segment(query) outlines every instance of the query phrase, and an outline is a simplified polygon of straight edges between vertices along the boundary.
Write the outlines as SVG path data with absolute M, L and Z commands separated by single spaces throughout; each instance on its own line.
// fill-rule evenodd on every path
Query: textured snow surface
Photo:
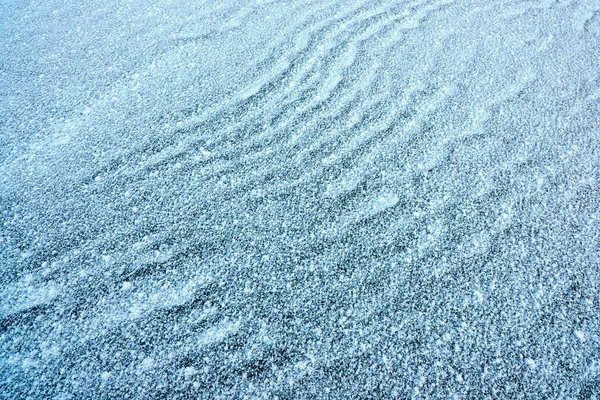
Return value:
M 78 399 L 89 398 L 600 398 L 600 2 L 596 0 L 236 1 L 4 0 L 0 10 L 0 398 Z

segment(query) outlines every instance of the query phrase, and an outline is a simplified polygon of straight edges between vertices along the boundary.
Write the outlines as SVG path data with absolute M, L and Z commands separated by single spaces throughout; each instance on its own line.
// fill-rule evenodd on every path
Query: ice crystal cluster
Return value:
M 0 1 L 0 399 L 292 398 L 565 398 L 596 399 L 600 397 L 600 3 L 596 0 L 160 0 Z

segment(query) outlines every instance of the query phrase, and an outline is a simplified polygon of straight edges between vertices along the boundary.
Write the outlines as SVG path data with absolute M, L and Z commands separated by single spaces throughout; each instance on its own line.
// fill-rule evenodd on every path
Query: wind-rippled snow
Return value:
M 0 3 L 0 273 L 0 397 L 5 398 L 544 398 L 598 398 L 600 391 L 600 2 L 592 0 L 482 1 L 478 0 L 354 1 L 59 1 Z

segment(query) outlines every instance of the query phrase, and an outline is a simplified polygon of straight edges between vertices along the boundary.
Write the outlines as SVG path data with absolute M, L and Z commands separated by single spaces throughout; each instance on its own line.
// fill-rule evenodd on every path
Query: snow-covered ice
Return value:
M 596 0 L 296 0 L 18 1 L 0 1 L 0 398 L 80 399 L 95 398 L 600 398 L 600 3 Z

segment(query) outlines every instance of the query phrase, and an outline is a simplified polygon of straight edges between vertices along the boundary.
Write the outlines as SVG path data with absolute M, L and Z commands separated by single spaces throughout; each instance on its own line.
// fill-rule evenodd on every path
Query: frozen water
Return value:
M 50 1 L 0 1 L 0 398 L 9 398 L 485 398 L 598 398 L 600 391 L 600 6 L 597 0 L 467 1 L 430 0 L 222 1 Z

